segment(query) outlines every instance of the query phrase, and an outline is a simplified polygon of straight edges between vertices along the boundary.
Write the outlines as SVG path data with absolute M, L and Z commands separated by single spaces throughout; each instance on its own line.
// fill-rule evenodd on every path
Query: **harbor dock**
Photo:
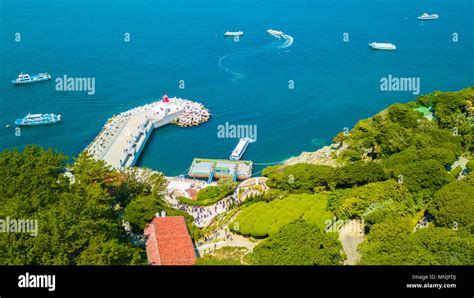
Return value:
M 208 183 L 211 183 L 214 178 L 218 179 L 224 177 L 228 177 L 234 180 L 232 181 L 241 180 L 246 180 L 252 176 L 252 169 L 253 163 L 252 161 L 236 160 L 212 159 L 195 158 L 193 161 L 188 173 L 188 176 L 196 178 L 208 179 Z
M 126 111 L 109 119 L 95 139 L 89 144 L 85 150 L 96 160 L 103 160 L 109 165 L 117 169 L 122 169 L 134 166 L 140 155 L 153 130 L 168 124 L 173 123 L 185 127 L 198 125 L 209 120 L 210 114 L 208 110 L 201 104 L 188 100 L 174 97 L 170 98 L 164 95 L 163 100 L 158 101 Z

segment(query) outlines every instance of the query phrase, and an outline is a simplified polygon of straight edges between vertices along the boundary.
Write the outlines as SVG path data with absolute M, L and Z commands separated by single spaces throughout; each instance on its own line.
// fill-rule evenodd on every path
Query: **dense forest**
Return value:
M 189 215 L 169 208 L 162 200 L 162 192 L 166 186 L 166 181 L 162 175 L 155 173 L 148 175 L 147 179 L 139 179 L 138 173 L 134 170 L 124 173 L 113 171 L 102 162 L 91 159 L 86 153 L 82 153 L 71 165 L 67 157 L 51 150 L 45 150 L 36 146 L 28 146 L 22 151 L 5 151 L 0 154 L 0 218 L 23 219 L 38 220 L 37 237 L 26 233 L 0 233 L 0 264 L 17 265 L 37 264 L 46 265 L 127 265 L 148 264 L 144 247 L 138 243 L 132 245 L 131 236 L 124 228 L 122 219 L 130 223 L 130 232 L 140 233 L 147 222 L 151 220 L 157 211 L 165 210 L 169 214 L 186 215 L 191 233 L 198 233 L 197 228 L 192 226 L 192 220 Z
M 347 220 L 358 219 L 364 222 L 364 241 L 359 247 L 362 265 L 412 265 L 416 264 L 447 265 L 474 264 L 474 87 L 457 92 L 436 92 L 421 96 L 414 102 L 393 105 L 371 118 L 359 121 L 351 131 L 339 134 L 334 138 L 335 146 L 343 149 L 334 153 L 337 167 L 314 164 L 300 164 L 267 167 L 263 172 L 270 190 L 263 194 L 255 196 L 237 206 L 239 213 L 229 227 L 233 232 L 259 240 L 252 252 L 227 247 L 219 253 L 199 259 L 198 264 L 313 265 L 342 265 L 345 255 L 336 233 L 327 233 L 325 222 L 329 219 Z M 0 155 L 0 218 L 35 219 L 39 222 L 37 237 L 24 233 L 0 233 L 0 264 L 89 265 L 147 264 L 143 243 L 135 237 L 159 210 L 168 214 L 185 216 L 191 235 L 195 241 L 202 236 L 202 231 L 193 225 L 191 215 L 172 209 L 162 200 L 167 181 L 162 174 L 144 170 L 145 174 L 134 169 L 124 172 L 113 171 L 102 162 L 91 159 L 86 153 L 82 153 L 72 162 L 62 154 L 31 145 L 21 150 L 5 150 Z M 233 183 L 222 183 L 199 194 L 198 198 L 205 206 L 219 200 L 236 188 Z M 420 108 L 431 112 L 421 113 Z
M 236 233 L 263 239 L 245 259 L 245 264 L 341 264 L 340 258 L 310 257 L 319 255 L 293 237 L 298 231 L 288 232 L 293 224 L 286 221 L 302 220 L 317 230 L 318 219 L 330 219 L 333 215 L 339 220 L 359 219 L 364 221 L 364 242 L 358 247 L 362 257 L 359 264 L 376 265 L 447 265 L 474 264 L 474 164 L 473 160 L 474 142 L 474 87 L 455 92 L 436 92 L 418 97 L 416 102 L 404 104 L 395 104 L 371 118 L 359 121 L 350 132 L 337 135 L 334 139 L 335 147 L 345 148 L 332 157 L 337 160 L 337 167 L 313 164 L 301 164 L 267 167 L 262 174 L 269 178 L 267 184 L 272 190 L 245 203 L 240 214 L 231 226 Z M 324 239 L 315 237 L 313 241 L 323 246 Z M 294 195 L 307 197 L 304 201 L 294 199 Z M 420 108 L 430 112 L 426 114 L 419 112 Z M 323 211 L 315 206 L 327 206 Z

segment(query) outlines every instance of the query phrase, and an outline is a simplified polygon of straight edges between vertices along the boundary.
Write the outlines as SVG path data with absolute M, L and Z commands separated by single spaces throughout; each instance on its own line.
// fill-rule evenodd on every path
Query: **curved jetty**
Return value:
M 170 123 L 175 123 L 179 126 L 194 126 L 207 121 L 210 117 L 210 113 L 202 104 L 181 98 L 169 98 L 165 95 L 162 100 L 141 106 L 119 114 L 109 119 L 101 131 L 92 142 L 84 149 L 89 152 L 95 160 L 103 160 L 114 168 L 121 169 L 134 166 L 140 155 L 147 141 L 153 130 Z

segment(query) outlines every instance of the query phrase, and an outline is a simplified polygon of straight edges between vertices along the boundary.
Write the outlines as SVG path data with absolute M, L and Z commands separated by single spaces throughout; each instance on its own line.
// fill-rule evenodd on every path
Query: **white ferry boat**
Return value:
M 61 115 L 57 115 L 52 113 L 50 114 L 29 114 L 23 118 L 19 118 L 15 120 L 15 124 L 19 126 L 27 126 L 36 125 L 51 124 L 56 123 L 61 121 Z
M 20 73 L 17 78 L 18 79 L 12 80 L 12 83 L 16 85 L 23 84 L 31 83 L 49 80 L 51 79 L 51 75 L 50 75 L 47 73 L 42 73 L 35 75 L 31 76 L 28 74 L 26 74 Z
M 229 159 L 232 160 L 240 160 L 248 146 L 250 142 L 250 139 L 248 138 L 241 138 L 239 141 L 239 142 L 231 154 Z
M 272 30 L 274 29 L 268 29 L 267 32 L 268 33 L 272 35 L 280 36 L 284 34 L 282 31 Z
M 420 16 L 417 18 L 420 20 L 431 20 L 438 19 L 438 14 L 429 14 L 425 12 L 426 13 L 424 13 Z
M 234 31 L 228 31 L 224 33 L 224 36 L 229 37 L 235 37 L 240 36 L 244 34 L 242 31 L 232 32 Z
M 394 44 L 390 43 L 383 43 L 371 42 L 373 43 L 369 43 L 369 46 L 374 49 L 379 50 L 396 50 L 396 46 Z

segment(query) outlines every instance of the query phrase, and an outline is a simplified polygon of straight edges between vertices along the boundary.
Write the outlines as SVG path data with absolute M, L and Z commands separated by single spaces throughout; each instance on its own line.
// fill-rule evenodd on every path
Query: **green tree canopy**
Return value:
M 447 172 L 444 167 L 439 161 L 433 160 L 424 160 L 403 165 L 393 173 L 402 179 L 403 183 L 412 193 L 421 198 L 429 200 L 434 193 L 444 185 L 453 180 L 453 179 Z
M 289 166 L 276 166 L 264 168 L 263 175 L 269 178 L 267 184 L 269 187 L 287 191 L 291 193 L 313 193 L 316 187 L 327 187 L 329 183 L 333 180 L 335 169 L 329 166 L 302 163 Z
M 387 180 L 389 177 L 389 175 L 385 173 L 384 168 L 380 164 L 372 162 L 367 162 L 359 161 L 347 165 L 337 169 L 336 173 L 335 182 L 337 188 L 344 188 L 356 186 L 360 186 L 366 184 L 374 182 Z
M 440 226 L 451 228 L 456 224 L 459 229 L 466 229 L 471 230 L 474 225 L 474 177 L 466 177 L 464 180 L 454 181 L 446 185 L 436 192 L 433 199 L 429 205 L 428 210 L 434 217 L 435 223 Z
M 139 233 L 143 232 L 145 225 L 151 221 L 155 216 L 156 212 L 160 212 L 165 209 L 160 200 L 153 195 L 148 195 L 146 196 L 139 196 L 135 198 L 124 208 L 124 212 L 123 219 L 130 223 L 132 229 L 135 233 Z
M 334 211 L 339 218 L 361 218 L 370 213 L 382 207 L 386 212 L 388 206 L 391 210 L 396 210 L 400 212 L 409 212 L 410 209 L 413 208 L 414 202 L 412 197 L 405 186 L 393 180 L 386 180 L 388 181 L 370 183 L 363 186 L 354 188 L 348 191 L 339 193 L 340 195 L 335 194 L 329 197 L 331 209 Z
M 1 195 L 0 200 L 0 218 L 36 220 L 38 224 L 37 237 L 27 233 L 0 233 L 0 264 L 37 265 L 67 265 L 82 264 L 97 265 L 142 264 L 146 262 L 141 248 L 132 247 L 118 221 L 112 207 L 114 200 L 109 193 L 109 188 L 116 183 L 117 174 L 85 155 L 81 155 L 73 169 L 76 180 L 73 184 L 63 173 L 67 171 L 67 158 L 61 154 L 34 146 L 28 146 L 22 151 L 5 151 L 0 154 L 0 191 Z
M 398 223 L 395 221 L 388 221 L 382 224 L 373 226 L 367 241 L 360 245 L 360 249 L 362 253 L 362 259 L 361 264 L 370 265 L 474 265 L 474 243 L 473 238 L 459 233 L 451 229 L 429 227 L 413 232 L 409 231 L 409 226 Z
M 265 240 L 256 246 L 251 254 L 248 255 L 246 260 L 251 264 L 258 265 L 334 265 L 341 264 L 343 257 L 341 254 L 342 247 L 333 233 L 322 233 L 318 226 L 299 220 L 285 226 L 276 234 Z

